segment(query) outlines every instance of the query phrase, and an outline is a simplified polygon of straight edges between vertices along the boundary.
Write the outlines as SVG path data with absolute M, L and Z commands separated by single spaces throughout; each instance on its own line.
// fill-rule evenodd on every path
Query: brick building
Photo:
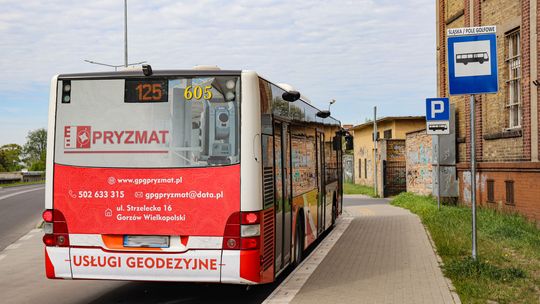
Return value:
M 477 203 L 509 211 L 517 211 L 540 222 L 540 173 L 538 128 L 539 118 L 538 100 L 540 99 L 538 87 L 539 72 L 538 65 L 540 44 L 537 35 L 540 23 L 539 0 L 437 0 L 437 28 L 438 96 L 449 96 L 447 77 L 446 48 L 446 29 L 451 28 L 490 25 L 497 25 L 499 88 L 498 94 L 478 95 L 476 99 L 476 127 L 474 134 L 477 143 L 475 151 L 477 162 Z M 455 96 L 450 99 L 456 110 L 456 151 L 460 201 L 470 202 L 470 125 L 470 111 L 469 96 Z
M 404 153 L 405 141 L 405 133 L 425 127 L 425 116 L 404 116 L 402 117 L 385 117 L 377 120 L 378 142 L 377 174 L 379 195 L 384 196 L 384 189 L 393 193 L 392 187 L 386 187 L 390 182 L 403 178 L 403 184 L 405 188 L 405 163 L 398 154 L 398 150 Z M 373 128 L 373 122 L 367 122 L 348 129 L 354 134 L 354 183 L 374 187 L 374 151 Z M 388 164 L 388 178 L 385 179 L 383 173 L 383 164 Z M 398 168 L 393 168 L 398 166 L 402 160 L 403 174 L 397 174 Z M 390 174 L 395 171 L 396 174 Z

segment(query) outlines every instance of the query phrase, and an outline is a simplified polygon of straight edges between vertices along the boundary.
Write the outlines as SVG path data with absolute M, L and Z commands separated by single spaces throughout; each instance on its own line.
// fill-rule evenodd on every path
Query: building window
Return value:
M 361 179 L 362 175 L 362 160 L 360 157 L 358 160 L 358 173 L 359 171 L 358 175 Z
M 509 128 L 521 127 L 521 68 L 520 37 L 519 29 L 510 33 L 506 37 L 507 55 L 506 64 L 508 73 L 507 86 L 507 106 L 509 113 Z
M 392 137 L 392 131 L 391 129 L 389 130 L 385 130 L 383 134 L 385 140 L 386 139 L 391 139 Z
M 494 202 L 494 180 L 487 180 L 487 202 Z
M 511 205 L 515 205 L 514 196 L 514 181 L 508 180 L 506 182 L 505 180 L 506 194 L 506 204 Z

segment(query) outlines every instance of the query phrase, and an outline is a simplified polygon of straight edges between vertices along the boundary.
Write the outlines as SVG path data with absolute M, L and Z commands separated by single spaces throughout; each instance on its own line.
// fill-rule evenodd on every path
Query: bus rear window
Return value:
M 55 162 L 59 164 L 96 167 L 146 167 L 150 168 L 199 167 L 234 164 L 239 162 L 239 133 L 240 81 L 238 76 L 218 76 L 214 77 L 185 77 L 157 79 L 103 79 L 75 80 L 64 79 L 58 81 L 55 150 Z

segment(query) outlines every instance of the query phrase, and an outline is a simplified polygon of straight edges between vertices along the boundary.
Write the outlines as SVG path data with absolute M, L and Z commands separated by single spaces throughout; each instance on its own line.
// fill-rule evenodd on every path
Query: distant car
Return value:
M 456 54 L 456 62 L 458 63 L 462 63 L 466 65 L 471 62 L 477 62 L 481 64 L 485 62 L 489 61 L 489 55 L 485 52 L 473 52 L 475 53 L 470 53 Z

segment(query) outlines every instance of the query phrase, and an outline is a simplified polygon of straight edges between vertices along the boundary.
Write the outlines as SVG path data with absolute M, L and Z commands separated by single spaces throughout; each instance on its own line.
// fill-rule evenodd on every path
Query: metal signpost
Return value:
M 470 95 L 470 110 L 471 174 L 471 195 L 472 217 L 472 258 L 477 259 L 476 216 L 476 172 L 475 149 L 475 94 L 497 93 L 498 87 L 497 53 L 496 36 L 496 26 L 483 26 L 479 27 L 448 29 L 447 33 L 449 80 L 450 95 Z
M 377 166 L 377 138 L 378 140 L 377 131 L 377 108 L 375 105 L 374 110 L 373 131 L 374 151 L 374 187 L 375 195 L 378 195 Z
M 450 107 L 449 98 L 428 98 L 426 101 L 426 126 L 427 134 L 436 136 L 437 140 L 437 198 L 438 208 L 440 211 L 440 179 L 441 181 L 440 172 L 441 163 L 440 158 L 440 135 L 445 135 L 450 134 L 450 125 L 449 121 L 450 117 Z

